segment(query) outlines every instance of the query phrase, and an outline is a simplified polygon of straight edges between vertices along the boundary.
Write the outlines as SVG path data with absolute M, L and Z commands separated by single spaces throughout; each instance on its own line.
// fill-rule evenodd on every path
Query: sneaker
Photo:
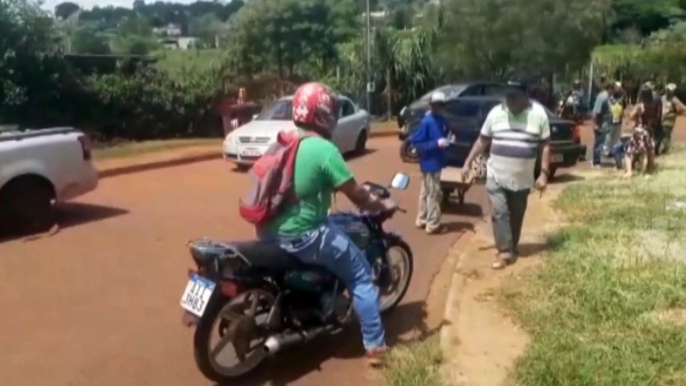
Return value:
M 385 356 L 388 350 L 387 346 L 384 346 L 366 351 L 366 360 L 368 365 L 375 368 L 383 367 L 385 363 Z

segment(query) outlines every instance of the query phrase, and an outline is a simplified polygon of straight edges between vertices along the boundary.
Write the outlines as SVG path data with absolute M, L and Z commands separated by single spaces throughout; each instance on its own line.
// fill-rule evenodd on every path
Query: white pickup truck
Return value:
M 17 231 L 39 231 L 48 229 L 54 224 L 53 203 L 66 201 L 94 190 L 98 183 L 98 173 L 92 164 L 90 143 L 83 133 L 72 128 L 56 128 L 54 129 L 0 132 L 0 228 L 13 233 Z

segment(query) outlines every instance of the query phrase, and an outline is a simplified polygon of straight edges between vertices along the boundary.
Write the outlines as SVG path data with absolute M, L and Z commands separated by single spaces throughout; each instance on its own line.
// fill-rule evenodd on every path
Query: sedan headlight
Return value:
M 403 116 L 407 108 L 408 107 L 403 107 L 400 112 L 399 115 L 402 116 Z

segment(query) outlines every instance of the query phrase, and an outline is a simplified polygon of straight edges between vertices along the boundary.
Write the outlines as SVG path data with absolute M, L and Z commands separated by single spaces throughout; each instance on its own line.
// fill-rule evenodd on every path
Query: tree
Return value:
M 58 4 L 55 8 L 55 16 L 60 19 L 65 20 L 74 14 L 80 11 L 80 7 L 76 4 L 72 2 L 65 2 Z
M 189 25 L 189 34 L 200 39 L 206 46 L 215 47 L 218 37 L 224 34 L 226 30 L 224 23 L 213 13 L 208 13 L 192 19 Z
M 91 26 L 86 25 L 75 30 L 72 36 L 72 40 L 71 47 L 73 52 L 84 54 L 89 54 L 102 55 L 111 53 L 108 37 L 99 32 Z
M 252 0 L 240 9 L 232 20 L 233 44 L 231 48 L 234 66 L 244 73 L 257 72 L 275 69 L 282 79 L 295 74 L 296 67 L 309 62 L 320 61 L 324 67 L 330 67 L 336 58 L 336 45 L 342 37 L 350 33 L 345 21 L 351 21 L 349 13 L 354 11 L 342 6 L 334 10 L 330 2 L 323 0 Z
M 588 62 L 592 50 L 601 40 L 604 26 L 610 10 L 610 0 L 510 0 L 506 2 L 499 0 L 452 0 L 447 5 L 449 19 L 441 30 L 442 44 L 439 52 L 443 69 L 465 76 L 502 79 L 515 76 L 551 74 L 568 68 L 577 70 Z
M 134 0 L 133 5 L 134 12 L 135 11 L 139 11 L 145 8 L 145 1 L 143 0 Z
M 684 15 L 684 11 L 680 6 L 680 0 L 652 0 L 648 1 L 640 0 L 612 0 L 612 9 L 614 16 L 613 21 L 609 27 L 608 34 L 610 38 L 616 38 L 624 29 L 633 29 L 638 30 L 644 38 L 648 36 L 653 32 L 668 27 L 672 19 Z
M 40 105 L 49 105 L 59 98 L 59 91 L 64 78 L 64 62 L 61 58 L 60 46 L 56 43 L 59 39 L 51 17 L 41 10 L 36 2 L 29 0 L 2 0 L 0 4 L 0 72 L 0 117 L 11 122 L 21 123 L 23 119 L 30 116 L 35 117 Z M 50 117 L 46 110 L 44 116 Z
M 146 37 L 152 36 L 152 28 L 149 23 L 147 19 L 142 16 L 134 14 L 126 18 L 121 25 L 120 29 L 120 33 L 125 36 L 132 35 Z

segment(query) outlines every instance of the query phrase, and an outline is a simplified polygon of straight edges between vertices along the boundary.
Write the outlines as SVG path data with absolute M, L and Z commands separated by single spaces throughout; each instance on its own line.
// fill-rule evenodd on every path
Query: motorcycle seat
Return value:
M 254 240 L 253 241 L 235 242 L 231 243 L 237 253 L 244 258 L 247 263 L 254 269 L 276 272 L 284 272 L 302 267 L 303 263 L 297 258 L 284 250 L 277 244 Z

